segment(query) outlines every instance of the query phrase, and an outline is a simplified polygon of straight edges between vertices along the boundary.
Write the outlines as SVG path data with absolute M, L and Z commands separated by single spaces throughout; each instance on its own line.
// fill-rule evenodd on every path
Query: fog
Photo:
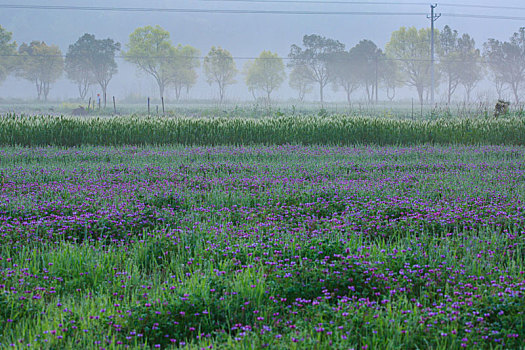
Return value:
M 372 41 L 383 50 L 393 31 L 403 27 L 429 28 L 430 22 L 425 15 L 388 15 L 379 13 L 391 12 L 430 13 L 430 4 L 410 5 L 401 5 L 397 2 L 383 5 L 339 3 L 313 4 L 292 2 L 285 3 L 269 2 L 265 3 L 236 1 L 120 0 L 80 0 L 73 2 L 69 1 L 46 1 L 44 5 L 70 5 L 79 6 L 173 8 L 221 10 L 228 9 L 279 10 L 338 12 L 347 11 L 378 12 L 374 15 L 239 14 L 207 13 L 144 12 L 14 9 L 2 8 L 0 12 L 0 25 L 13 34 L 13 38 L 18 45 L 36 40 L 59 46 L 64 55 L 69 46 L 85 33 L 94 34 L 97 39 L 111 38 L 121 43 L 124 51 L 130 35 L 138 26 L 158 25 L 170 32 L 172 44 L 190 45 L 200 50 L 202 56 L 206 55 L 212 46 L 220 46 L 230 52 L 236 59 L 237 68 L 241 71 L 246 61 L 245 57 L 257 57 L 264 50 L 269 50 L 284 58 L 288 56 L 292 44 L 301 45 L 304 34 L 315 34 L 338 40 L 349 49 L 365 38 Z M 476 47 L 482 50 L 482 44 L 490 38 L 505 41 L 524 24 L 525 20 L 453 17 L 458 14 L 525 17 L 525 10 L 511 9 L 507 7 L 525 7 L 522 1 L 503 0 L 496 3 L 502 8 L 460 7 L 439 3 L 435 12 L 444 14 L 435 22 L 436 29 L 441 30 L 446 24 L 461 34 L 468 33 L 476 42 Z M 112 79 L 108 89 L 108 95 L 113 95 L 122 100 L 131 96 L 158 96 L 158 86 L 152 77 L 140 72 L 137 67 L 117 57 L 119 72 Z M 0 84 L 0 99 L 36 99 L 34 83 L 11 76 Z M 211 100 L 219 98 L 216 86 L 207 84 L 201 66 L 197 83 L 187 94 L 183 92 L 182 99 Z M 77 86 L 63 76 L 50 87 L 49 100 L 62 101 L 78 98 Z M 226 97 L 229 101 L 249 101 L 253 99 L 244 82 L 244 78 L 240 72 L 236 77 L 237 83 L 227 88 Z M 472 96 L 473 101 L 479 98 L 497 98 L 493 82 L 485 80 L 478 84 Z M 297 92 L 291 89 L 286 80 L 278 90 L 273 93 L 273 99 L 284 101 L 297 97 Z M 325 101 L 346 101 L 345 93 L 326 87 Z M 395 99 L 417 98 L 416 88 L 403 87 Z M 487 0 L 471 1 L 464 0 L 462 4 L 495 6 L 496 2 Z M 436 91 L 436 102 L 442 102 L 447 98 L 442 83 Z M 42 5 L 41 1 L 2 1 L 8 4 Z M 353 92 L 353 99 L 365 99 L 365 91 L 361 88 Z M 305 99 L 313 101 L 320 99 L 316 87 Z M 87 96 L 94 96 L 101 91 L 94 84 Z M 462 100 L 464 91 L 458 88 L 453 100 Z M 173 99 L 173 89 L 168 89 L 165 97 Z M 386 99 L 384 90 L 379 88 L 379 99 Z M 505 97 L 512 99 L 511 92 L 505 91 Z

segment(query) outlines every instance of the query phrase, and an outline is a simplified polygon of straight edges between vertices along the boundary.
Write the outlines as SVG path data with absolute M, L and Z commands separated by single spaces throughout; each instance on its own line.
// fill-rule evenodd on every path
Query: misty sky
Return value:
M 0 9 L 0 24 L 12 33 L 17 43 L 39 40 L 58 45 L 65 55 L 69 46 L 85 33 L 95 34 L 98 39 L 109 37 L 122 43 L 125 50 L 129 34 L 137 27 L 158 24 L 170 32 L 173 44 L 189 44 L 199 49 L 204 57 L 212 45 L 221 46 L 237 57 L 254 57 L 264 50 L 276 52 L 282 57 L 287 57 L 291 44 L 301 44 L 303 35 L 315 33 L 341 41 L 348 49 L 363 39 L 373 40 L 381 49 L 389 41 L 391 32 L 402 26 L 430 27 L 430 21 L 424 16 L 374 15 L 291 15 L 192 13 L 125 12 L 56 10 Z M 292 4 L 206 1 L 198 0 L 87 0 L 68 1 L 2 0 L 3 4 L 72 5 L 81 6 L 230 9 L 391 12 L 429 12 L 431 7 L 423 2 L 419 5 L 396 5 L 404 1 L 391 2 L 387 5 L 357 4 Z M 436 21 L 436 29 L 442 29 L 446 24 L 462 33 L 467 32 L 475 39 L 479 49 L 488 38 L 507 40 L 521 26 L 525 26 L 525 20 L 480 19 L 452 17 L 446 14 L 475 14 L 525 17 L 525 10 L 460 7 L 446 5 L 459 3 L 450 0 L 439 4 L 435 11 L 444 15 Z M 107 93 L 122 98 L 132 94 L 158 96 L 157 87 L 152 78 L 139 72 L 131 65 L 119 58 L 119 74 L 114 77 Z M 0 97 L 29 98 L 37 95 L 32 83 L 14 78 L 9 78 L 0 85 Z M 63 100 L 78 97 L 76 86 L 67 80 L 65 76 L 51 88 L 50 98 Z M 189 98 L 208 99 L 217 97 L 216 88 L 207 84 L 199 69 L 199 82 L 190 92 Z M 237 75 L 237 84 L 228 88 L 227 98 L 235 101 L 252 99 L 244 84 L 242 75 Z M 461 0 L 460 4 L 525 7 L 523 0 L 477 1 Z M 282 88 L 274 94 L 274 98 L 284 100 L 297 95 L 285 82 Z M 326 88 L 326 100 L 344 100 L 343 94 Z M 488 93 L 493 89 L 489 83 L 482 84 L 472 96 Z M 416 97 L 415 90 L 405 90 L 401 97 Z M 318 94 L 315 89 L 306 99 L 317 100 Z M 363 91 L 358 91 L 352 96 L 357 99 L 363 98 Z M 236 60 L 237 67 L 240 71 L 245 61 Z M 443 91 L 439 91 L 436 100 L 440 100 Z M 91 95 L 98 92 L 94 86 Z M 380 90 L 380 98 L 385 96 Z M 174 96 L 168 91 L 167 96 Z

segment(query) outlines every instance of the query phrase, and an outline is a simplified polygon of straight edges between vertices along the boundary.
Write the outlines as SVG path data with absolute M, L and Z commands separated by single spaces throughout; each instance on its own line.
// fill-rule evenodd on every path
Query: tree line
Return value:
M 398 87 L 406 86 L 414 88 L 417 92 L 420 103 L 427 101 L 431 84 L 430 28 L 419 29 L 402 27 L 392 33 L 389 41 L 383 50 L 370 40 L 363 40 L 348 50 L 340 41 L 315 34 L 304 36 L 301 44 L 291 44 L 286 66 L 283 58 L 270 51 L 264 51 L 256 58 L 246 63 L 240 72 L 232 55 L 227 49 L 213 46 L 202 60 L 203 71 L 207 82 L 217 87 L 220 101 L 224 99 L 227 87 L 235 83 L 236 76 L 241 72 L 248 89 L 255 99 L 262 96 L 269 103 L 272 93 L 284 83 L 287 77 L 285 66 L 290 69 L 288 80 L 289 86 L 296 90 L 300 101 L 317 86 L 321 103 L 324 99 L 325 89 L 330 84 L 334 90 L 343 89 L 350 104 L 352 93 L 361 88 L 369 102 L 377 101 L 379 86 L 384 90 L 388 99 L 393 101 Z M 10 74 L 31 81 L 35 85 L 38 99 L 47 100 L 51 85 L 65 73 L 68 79 L 76 84 L 80 99 L 84 100 L 91 85 L 99 84 L 106 105 L 108 85 L 119 69 L 115 60 L 119 55 L 156 80 L 161 99 L 167 89 L 173 89 L 177 101 L 184 90 L 188 92 L 196 84 L 201 63 L 200 51 L 191 45 L 172 44 L 169 32 L 159 26 L 147 26 L 138 28 L 131 33 L 125 49 L 113 39 L 98 39 L 92 34 L 85 34 L 69 47 L 64 56 L 57 45 L 49 45 L 42 41 L 34 41 L 18 45 L 12 39 L 12 34 L 0 26 L 0 82 Z M 506 41 L 491 39 L 484 43 L 481 50 L 476 47 L 475 40 L 466 33 L 461 34 L 446 25 L 442 31 L 435 30 L 436 73 L 434 80 L 445 88 L 448 104 L 459 86 L 463 88 L 468 102 L 475 87 L 487 74 L 493 83 L 500 99 L 506 89 L 512 92 L 515 102 L 519 103 L 522 86 L 525 82 L 525 27 L 521 28 Z

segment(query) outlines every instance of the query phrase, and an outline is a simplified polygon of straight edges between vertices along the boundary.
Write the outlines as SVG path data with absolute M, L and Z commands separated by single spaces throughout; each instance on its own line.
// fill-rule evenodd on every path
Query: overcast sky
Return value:
M 135 28 L 147 25 L 160 25 L 171 33 L 171 39 L 174 44 L 188 44 L 198 48 L 204 56 L 212 45 L 221 46 L 230 51 L 234 57 L 256 57 L 264 50 L 270 50 L 286 58 L 291 44 L 301 44 L 303 35 L 314 33 L 341 41 L 348 49 L 363 39 L 373 40 L 381 49 L 389 41 L 391 33 L 402 26 L 429 27 L 431 22 L 423 15 L 389 15 L 383 13 L 430 13 L 430 5 L 424 2 L 392 1 L 360 1 L 340 0 L 339 3 L 277 2 L 182 0 L 88 0 L 67 1 L 3 0 L 2 4 L 98 6 L 105 7 L 135 7 L 220 10 L 229 9 L 314 11 L 321 12 L 375 12 L 375 15 L 320 15 L 244 14 L 153 12 L 86 11 L 70 10 L 0 9 L 0 25 L 10 31 L 18 44 L 38 40 L 58 45 L 65 55 L 69 46 L 85 33 L 91 33 L 100 39 L 109 37 L 126 45 L 129 35 Z M 525 4 L 523 0 L 477 1 L 462 0 L 458 2 L 449 0 L 445 3 L 439 3 L 436 12 L 443 14 L 436 22 L 436 29 L 442 29 L 446 24 L 462 33 L 466 32 L 474 38 L 479 49 L 488 38 L 507 40 L 521 26 L 525 26 L 525 20 L 453 17 L 453 15 L 480 15 L 525 17 Z M 119 73 L 109 85 L 109 94 L 122 98 L 132 94 L 158 96 L 157 88 L 152 78 L 138 73 L 134 67 L 119 59 Z M 36 95 L 33 84 L 12 77 L 0 84 L 0 96 L 26 98 Z M 77 96 L 76 86 L 63 78 L 52 87 L 49 98 L 63 100 Z M 199 70 L 199 84 L 189 92 L 191 98 L 208 99 L 218 96 L 215 87 L 207 84 Z M 242 100 L 251 98 L 243 82 L 243 77 L 239 75 L 237 84 L 227 89 L 227 97 L 234 100 Z M 274 96 L 282 99 L 296 96 L 286 83 Z M 344 100 L 344 95 L 326 89 L 326 100 Z M 451 6 L 460 3 L 464 5 L 500 6 L 500 9 L 488 8 Z M 491 89 L 490 85 L 484 84 L 478 89 L 480 94 Z M 416 96 L 415 91 L 406 90 L 403 97 Z M 306 98 L 313 100 L 319 99 L 315 92 Z M 245 61 L 237 60 L 237 67 L 241 70 Z M 362 98 L 362 92 L 355 92 L 355 98 Z M 95 87 L 91 94 L 98 93 Z

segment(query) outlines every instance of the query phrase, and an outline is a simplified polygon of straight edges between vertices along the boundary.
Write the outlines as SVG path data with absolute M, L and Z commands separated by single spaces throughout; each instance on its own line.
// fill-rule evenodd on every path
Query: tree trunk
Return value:
M 301 87 L 299 90 L 299 98 L 300 102 L 303 102 L 306 92 L 306 87 Z
M 44 91 L 44 101 L 46 101 L 47 102 L 49 90 L 50 90 L 50 83 L 48 82 L 44 82 L 44 87 L 43 85 Z
M 452 83 L 451 78 L 449 75 L 448 84 L 448 97 L 447 102 L 448 100 L 448 105 L 450 105 L 452 92 Z
M 514 92 L 515 102 L 517 106 L 519 103 L 519 95 L 518 93 L 519 83 L 516 83 L 516 82 L 512 84 L 513 94 Z
M 374 85 L 376 89 L 375 88 L 376 92 L 375 94 L 376 100 L 376 105 L 379 101 L 379 84 L 376 80 L 376 83 Z
M 161 100 L 164 96 L 164 87 L 165 89 L 164 83 L 159 81 L 158 83 L 160 96 Z
M 40 83 L 37 79 L 35 82 L 35 83 L 37 91 L 37 98 L 39 102 L 41 98 L 41 88 Z
M 104 108 L 106 108 L 107 102 L 107 90 L 108 82 L 104 82 L 101 86 L 103 93 L 104 104 Z
M 111 78 L 107 79 L 102 79 L 98 80 L 98 82 L 101 88 L 103 94 L 104 108 L 106 108 L 107 102 L 107 88 L 109 84 L 109 82 Z
M 175 87 L 175 93 L 176 101 L 179 101 L 181 93 L 182 87 L 182 85 L 180 84 L 176 84 Z
M 219 102 L 222 104 L 224 96 L 224 86 L 222 80 L 218 79 L 215 81 L 217 81 L 219 89 Z
M 367 95 L 367 99 L 369 103 L 371 99 L 369 88 L 368 82 L 367 84 L 366 82 L 365 87 Z
M 323 104 L 324 100 L 323 93 L 323 89 L 324 87 L 322 83 L 319 84 L 320 100 L 321 104 Z
M 498 95 L 498 99 L 502 99 L 502 95 L 504 87 L 504 83 L 496 79 L 495 82 L 495 87 Z
M 390 95 L 390 90 L 391 88 L 387 86 L 387 96 L 391 102 L 392 102 L 395 97 L 395 87 L 392 87 L 392 95 Z
M 80 98 L 82 101 L 84 100 L 86 96 L 88 91 L 89 85 L 84 82 L 79 82 L 78 87 L 79 94 Z
M 423 98 L 424 93 L 424 89 L 423 86 L 416 86 L 419 98 L 420 104 L 422 105 L 424 101 L 424 96 Z

